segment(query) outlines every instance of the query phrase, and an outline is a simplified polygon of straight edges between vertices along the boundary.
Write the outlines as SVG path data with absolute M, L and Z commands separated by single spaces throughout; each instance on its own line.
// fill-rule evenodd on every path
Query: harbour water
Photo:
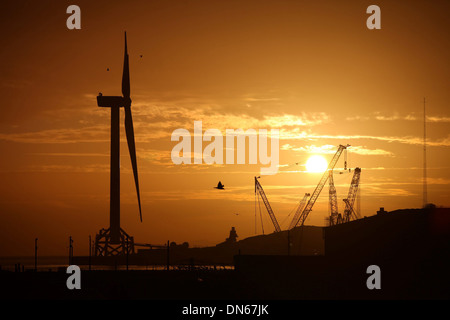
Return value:
M 15 271 L 17 272 L 30 271 L 35 271 L 35 257 L 0 257 L 0 271 Z M 69 266 L 69 258 L 62 256 L 45 256 L 41 257 L 38 257 L 37 264 L 37 272 L 54 272 L 64 270 Z M 112 270 L 110 271 L 119 270 L 167 270 L 167 265 L 133 265 L 118 265 L 114 266 L 106 265 L 81 265 L 79 266 L 81 270 Z M 190 266 L 192 265 L 175 265 L 168 268 L 171 270 L 189 270 L 193 269 L 208 270 L 230 270 L 234 269 L 234 266 L 212 265 Z

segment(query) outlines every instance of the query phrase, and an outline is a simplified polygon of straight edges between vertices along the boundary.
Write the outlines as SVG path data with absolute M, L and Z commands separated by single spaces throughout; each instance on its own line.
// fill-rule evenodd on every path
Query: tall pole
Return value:
M 257 233 L 257 216 L 256 199 L 257 201 L 256 196 L 257 198 L 256 189 L 256 184 L 255 186 L 255 236 Z
M 128 272 L 129 264 L 129 241 L 127 236 L 126 241 L 126 269 Z
M 73 241 L 71 235 L 69 238 L 69 265 L 72 265 L 72 261 L 73 249 Z
M 291 241 L 290 238 L 290 230 L 288 230 L 288 257 L 290 254 Z
M 169 270 L 170 264 L 170 244 L 168 239 L 167 244 L 167 271 Z
M 428 202 L 427 197 L 427 173 L 426 152 L 426 110 L 425 99 L 424 97 L 423 104 L 424 124 L 423 148 L 423 207 L 427 207 L 426 206 Z
M 89 271 L 91 271 L 91 260 L 92 250 L 91 239 L 91 235 L 89 235 Z
M 35 238 L 35 272 L 37 272 L 37 255 L 38 245 L 37 247 L 38 238 Z

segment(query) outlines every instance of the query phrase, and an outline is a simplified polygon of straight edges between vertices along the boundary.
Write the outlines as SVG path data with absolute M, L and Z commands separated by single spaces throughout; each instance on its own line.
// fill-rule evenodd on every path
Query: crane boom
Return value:
M 261 185 L 257 179 L 259 178 L 255 177 L 255 193 L 258 191 L 264 203 L 270 217 L 275 228 L 275 232 L 279 232 L 282 230 L 281 229 L 276 218 L 272 209 L 267 198 L 263 189 Z
M 330 225 L 334 225 L 337 223 L 338 215 L 339 215 L 338 211 L 337 194 L 336 189 L 334 184 L 333 171 L 334 170 L 330 170 L 329 173 L 329 200 L 331 213 L 330 214 Z
M 298 222 L 299 218 L 300 215 L 305 205 L 307 200 L 310 195 L 309 193 L 305 193 L 305 194 L 301 201 L 291 222 L 288 229 L 291 229 L 295 227 L 296 226 L 296 222 Z
M 344 213 L 344 222 L 349 222 L 351 218 L 352 214 L 353 214 L 355 218 L 358 218 L 354 210 L 354 204 L 356 197 L 359 185 L 361 170 L 359 167 L 355 168 L 354 173 L 349 190 L 348 196 L 347 199 L 344 199 L 346 206 Z
M 342 153 L 350 145 L 343 146 L 345 145 L 339 145 L 338 149 L 329 164 L 327 169 L 324 173 L 321 179 L 315 189 L 312 195 L 304 209 L 296 225 L 300 222 L 302 226 L 312 209 L 326 182 L 329 177 L 328 171 L 333 170 L 339 158 Z

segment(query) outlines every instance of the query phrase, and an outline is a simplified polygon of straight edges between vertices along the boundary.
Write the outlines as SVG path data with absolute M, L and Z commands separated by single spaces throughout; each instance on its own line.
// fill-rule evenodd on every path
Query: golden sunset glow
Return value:
M 133 120 L 143 219 L 140 223 L 136 190 L 124 126 L 124 109 L 120 115 L 120 168 L 121 226 L 140 243 L 163 244 L 168 240 L 193 246 L 217 245 L 228 236 L 231 227 L 235 227 L 240 239 L 255 235 L 254 177 L 271 164 L 263 164 L 261 155 L 271 155 L 272 142 L 267 142 L 267 150 L 259 148 L 250 156 L 249 137 L 242 160 L 221 164 L 193 163 L 211 143 L 223 141 L 223 151 L 217 159 L 227 159 L 226 139 L 213 139 L 195 144 L 194 122 L 203 121 L 202 134 L 214 129 L 225 137 L 227 129 L 279 131 L 277 174 L 262 176 L 261 182 L 278 220 L 282 221 L 299 201 L 299 195 L 313 192 L 319 181 L 320 172 L 324 172 L 340 144 L 348 145 L 347 166 L 353 171 L 335 175 L 338 200 L 346 197 L 354 168 L 361 167 L 361 210 L 363 216 L 375 214 L 381 206 L 389 210 L 421 207 L 423 182 L 423 98 L 427 101 L 427 129 L 428 201 L 439 206 L 450 206 L 450 94 L 449 31 L 450 1 L 382 1 L 382 29 L 368 30 L 366 6 L 358 1 L 306 1 L 226 0 L 102 2 L 81 0 L 75 3 L 81 7 L 81 30 L 69 30 L 66 25 L 68 2 L 61 1 L 8 1 L 3 4 L 0 88 L 1 105 L 0 130 L 0 255 L 11 256 L 33 254 L 34 239 L 38 236 L 41 255 L 66 255 L 69 234 L 75 240 L 77 254 L 87 254 L 89 247 L 89 235 L 94 236 L 109 224 L 111 110 L 98 107 L 96 98 L 100 91 L 106 96 L 120 96 L 124 58 L 124 30 L 127 34 Z M 171 134 L 178 129 L 184 130 L 192 136 L 191 164 L 175 164 L 170 156 L 178 141 L 171 141 Z M 304 224 L 320 226 L 328 214 L 328 190 L 323 190 Z M 335 168 L 345 168 L 343 153 Z M 220 180 L 225 190 L 214 189 Z
M 306 163 L 306 168 L 307 172 L 314 173 L 318 173 L 323 172 L 327 169 L 328 165 L 327 160 L 322 156 L 316 155 L 312 155 L 314 156 L 309 157 Z

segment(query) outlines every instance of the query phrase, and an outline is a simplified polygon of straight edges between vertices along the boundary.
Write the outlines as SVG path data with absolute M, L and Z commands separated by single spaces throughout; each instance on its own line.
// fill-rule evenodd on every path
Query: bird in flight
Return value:
M 224 185 L 220 182 L 222 181 L 219 181 L 217 187 L 214 187 L 214 188 L 223 190 L 224 189 Z

